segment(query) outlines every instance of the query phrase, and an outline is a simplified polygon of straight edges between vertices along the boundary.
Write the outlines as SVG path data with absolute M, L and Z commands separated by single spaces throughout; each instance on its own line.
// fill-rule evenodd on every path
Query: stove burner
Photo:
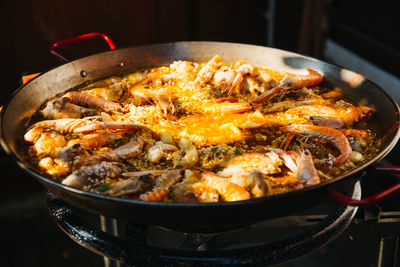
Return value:
M 274 219 L 231 231 L 210 234 L 196 233 L 183 233 L 156 226 L 138 225 L 101 216 L 101 227 L 96 227 L 97 223 L 89 223 L 82 218 L 98 218 L 98 216 L 69 207 L 65 202 L 48 192 L 46 197 L 50 214 L 62 230 L 66 233 L 76 242 L 88 249 L 107 258 L 106 262 L 110 263 L 109 259 L 118 261 L 127 266 L 140 265 L 162 266 L 169 265 L 189 266 L 230 265 L 264 265 L 281 263 L 306 254 L 320 248 L 336 238 L 349 225 L 357 211 L 357 207 L 346 207 L 340 204 L 332 203 L 325 203 L 309 211 L 291 216 Z M 361 195 L 360 183 L 356 183 L 353 190 L 347 194 L 353 198 L 360 199 Z

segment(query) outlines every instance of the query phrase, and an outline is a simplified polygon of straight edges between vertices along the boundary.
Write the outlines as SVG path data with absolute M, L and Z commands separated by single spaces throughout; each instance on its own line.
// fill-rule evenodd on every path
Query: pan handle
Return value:
M 400 191 L 400 183 L 398 183 L 372 196 L 358 200 L 348 197 L 332 189 L 328 189 L 328 193 L 329 193 L 331 197 L 344 204 L 347 206 L 362 206 L 371 204 L 376 203 Z M 379 172 L 388 174 L 399 175 L 400 173 L 400 167 L 392 167 L 378 166 L 374 166 L 374 170 Z
M 56 51 L 55 49 L 60 46 L 71 43 L 77 42 L 83 40 L 90 39 L 98 36 L 102 38 L 108 45 L 111 50 L 117 49 L 114 43 L 111 38 L 107 35 L 103 33 L 93 32 L 94 33 L 90 33 L 81 35 L 67 39 L 62 40 L 55 42 L 49 46 L 49 50 L 51 54 L 52 54 L 58 59 L 62 62 L 65 63 L 69 61 L 68 59 Z

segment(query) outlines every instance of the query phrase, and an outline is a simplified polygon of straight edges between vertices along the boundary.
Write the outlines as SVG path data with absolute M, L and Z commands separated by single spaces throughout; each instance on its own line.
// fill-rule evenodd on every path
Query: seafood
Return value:
M 159 162 L 162 157 L 165 157 L 166 153 L 172 151 L 177 151 L 178 149 L 176 146 L 164 143 L 160 141 L 153 146 L 148 149 L 148 151 L 147 158 L 152 162 Z
M 125 171 L 125 167 L 123 164 L 116 162 L 108 162 L 104 161 L 90 166 L 83 166 L 79 168 L 62 181 L 62 184 L 77 188 L 79 188 L 88 184 L 88 179 L 92 179 L 93 177 L 102 178 L 110 178 L 112 179 L 118 177 Z
M 301 152 L 301 153 L 299 161 L 299 165 L 298 169 L 299 169 L 298 173 L 298 177 L 302 180 L 304 184 L 308 185 L 312 185 L 319 184 L 321 181 L 317 171 L 315 167 L 311 153 L 306 149 Z
M 235 89 L 239 87 L 243 80 L 244 76 L 248 74 L 251 75 L 254 73 L 255 69 L 255 68 L 246 62 L 243 62 L 238 68 L 236 72 L 236 74 L 233 80 L 227 82 L 226 87 L 224 91 L 226 91 L 228 96 L 232 95 Z
M 222 63 L 222 59 L 217 55 L 207 62 L 207 64 L 200 69 L 194 82 L 194 84 L 198 85 L 202 85 L 206 83 L 212 79 L 217 69 Z
M 244 188 L 249 192 L 250 192 L 252 197 L 261 197 L 266 196 L 270 194 L 272 190 L 265 177 L 264 174 L 257 170 L 255 170 L 244 176 L 234 176 L 230 178 L 229 177 L 229 181 L 238 185 Z
M 320 73 L 316 71 L 311 69 L 307 69 L 308 73 L 307 75 L 297 75 L 293 74 L 285 76 L 280 82 L 277 86 L 262 94 L 256 98 L 251 102 L 256 103 L 260 103 L 264 102 L 268 100 L 274 96 L 284 91 L 291 89 L 298 89 L 304 87 L 317 85 L 323 81 L 323 77 Z
M 51 119 L 74 118 L 81 118 L 87 116 L 91 116 L 96 115 L 96 111 L 92 109 L 88 109 L 74 104 L 70 102 L 69 98 L 56 98 L 56 99 L 49 101 L 41 112 L 45 118 Z
M 225 177 L 231 177 L 239 175 L 247 175 L 253 171 L 258 171 L 265 175 L 275 174 L 281 172 L 280 166 L 283 164 L 279 157 L 275 152 L 272 151 L 266 154 L 260 153 L 248 153 L 234 157 L 227 165 L 222 171 L 218 172 L 218 175 Z
M 138 124 L 130 123 L 114 121 L 97 121 L 98 117 L 87 117 L 82 119 L 65 119 L 49 120 L 41 121 L 31 126 L 24 136 L 25 141 L 30 142 L 34 142 L 40 137 L 41 133 L 47 129 L 52 129 L 57 131 L 61 133 L 78 133 L 87 132 L 106 129 L 116 129 L 129 131 L 142 128 L 145 126 Z
M 198 203 L 205 202 L 237 201 L 270 196 L 318 184 L 350 171 L 366 162 L 378 153 L 382 139 L 369 121 L 376 110 L 370 107 L 360 105 L 345 95 L 345 91 L 339 88 L 326 88 L 321 82 L 324 76 L 316 70 L 307 69 L 305 74 L 297 74 L 256 66 L 246 60 L 227 65 L 218 55 L 205 62 L 176 61 L 168 65 L 148 68 L 82 85 L 48 99 L 32 117 L 24 121 L 20 155 L 41 173 L 65 185 L 90 192 L 116 197 L 145 201 Z
M 39 161 L 38 165 L 48 173 L 48 174 L 53 175 L 60 175 L 68 173 L 70 171 L 70 167 L 65 161 L 56 158 L 54 159 L 50 157 L 44 157 Z
M 372 114 L 376 112 L 374 109 L 364 106 L 357 107 L 351 107 L 347 108 L 337 111 L 335 115 L 331 117 L 327 116 L 310 116 L 310 119 L 314 125 L 324 126 L 334 128 L 339 128 L 351 126 L 352 124 L 369 118 Z
M 179 148 L 180 146 L 182 153 L 183 151 L 183 156 L 176 159 L 175 160 L 175 164 L 176 166 L 180 166 L 186 168 L 190 168 L 194 166 L 197 163 L 198 159 L 198 152 L 195 146 L 188 140 L 184 138 L 182 138 L 179 142 Z
M 330 142 L 337 147 L 341 154 L 341 155 L 336 158 L 335 163 L 338 166 L 342 165 L 348 158 L 351 154 L 352 150 L 350 146 L 349 142 L 346 137 L 341 131 L 334 129 L 326 127 L 320 126 L 307 125 L 299 124 L 292 124 L 292 125 L 281 127 L 280 130 L 284 132 L 289 132 L 297 134 L 306 135 L 319 138 L 325 139 Z
M 140 200 L 156 202 L 161 201 L 166 198 L 166 197 L 170 190 L 172 186 L 180 181 L 183 177 L 181 173 L 181 171 L 177 170 L 179 171 L 168 172 L 156 180 L 156 184 L 151 191 L 149 191 L 140 195 L 139 198 Z
M 199 66 L 198 64 L 193 62 L 187 61 L 176 61 L 170 65 L 170 68 L 177 74 L 178 78 L 181 78 L 184 82 L 193 81 L 196 77 L 197 69 Z
M 277 153 L 282 160 L 286 167 L 288 167 L 291 171 L 290 175 L 292 175 L 300 179 L 301 182 L 306 185 L 313 185 L 317 184 L 321 182 L 318 172 L 315 167 L 313 159 L 311 154 L 309 150 L 302 148 L 300 155 L 294 151 L 288 151 L 280 149 L 269 149 Z
M 60 150 L 58 152 L 57 159 L 61 160 L 65 162 L 70 162 L 74 160 L 74 159 L 78 159 L 80 155 L 86 153 L 85 149 L 82 146 L 78 144 L 79 145 L 76 145 L 64 147 Z
M 218 103 L 212 101 L 208 101 L 203 103 L 200 106 L 199 110 L 201 114 L 223 114 L 230 113 L 235 114 L 244 113 L 253 110 L 253 106 L 249 103 L 228 103 L 224 101 L 218 99 Z
M 180 202 L 188 203 L 205 202 L 218 202 L 220 197 L 218 191 L 214 188 L 207 185 L 199 181 L 200 172 L 196 170 L 186 170 L 185 173 L 185 178 L 179 183 L 173 186 L 171 193 L 176 200 Z M 186 174 L 190 173 L 189 178 Z M 194 180 L 191 176 L 195 176 Z
M 119 83 L 116 84 L 107 88 L 96 88 L 88 90 L 85 90 L 84 93 L 90 95 L 101 98 L 107 101 L 112 101 L 111 103 L 119 100 L 121 96 L 123 93 L 124 86 L 123 86 Z
M 154 182 L 154 178 L 150 175 L 141 175 L 139 176 L 135 176 L 128 179 L 121 180 L 111 184 L 109 187 L 108 192 L 111 196 L 115 196 L 115 197 L 132 194 L 136 194 L 140 193 L 145 192 L 151 189 L 155 181 Z
M 100 97 L 95 96 L 87 93 L 81 92 L 69 92 L 62 97 L 67 98 L 72 102 L 72 103 L 84 106 L 98 108 L 107 112 L 123 111 L 122 110 L 121 105 L 118 103 L 112 101 L 106 100 Z
M 211 187 L 217 190 L 221 197 L 225 201 L 236 201 L 245 200 L 251 198 L 250 193 L 244 188 L 236 184 L 231 182 L 227 178 L 223 178 L 212 172 L 204 170 L 201 170 L 202 182 L 206 185 Z
M 55 132 L 43 132 L 40 136 L 35 142 L 33 146 L 37 154 L 44 156 L 45 155 L 53 155 L 63 148 L 66 144 L 66 141 L 63 135 L 59 134 Z
M 242 87 L 244 91 L 248 91 L 252 94 L 251 95 L 255 96 L 260 93 L 262 93 L 261 94 L 265 92 L 266 88 L 265 84 L 262 84 L 260 81 L 253 77 L 249 76 L 246 76 L 243 78 Z
M 145 89 L 139 85 L 140 86 L 135 86 L 130 89 L 130 93 L 134 98 L 134 105 L 142 105 L 147 103 L 151 104 L 155 104 L 158 109 L 160 113 L 169 114 L 174 114 L 175 110 L 174 106 L 172 102 L 172 98 L 169 92 L 163 89 L 156 91 Z
M 139 137 L 126 144 L 123 145 L 111 151 L 106 152 L 92 156 L 84 160 L 81 164 L 82 165 L 87 166 L 96 164 L 100 162 L 108 161 L 112 162 L 113 161 L 120 161 L 137 156 L 138 155 L 142 152 L 142 149 L 144 142 L 143 138 Z
M 224 92 L 226 91 L 226 87 L 227 88 L 231 85 L 232 85 L 234 78 L 235 80 L 236 74 L 233 70 L 220 70 L 216 72 L 215 73 L 213 83 L 214 85 L 218 87 L 222 87 Z
M 264 109 L 264 112 L 268 113 L 284 111 L 290 109 L 301 106 L 318 105 L 329 106 L 333 106 L 334 102 L 330 100 L 326 100 L 322 98 L 318 97 L 314 97 L 314 98 L 302 100 L 295 101 L 291 100 L 287 100 L 272 104 L 272 105 Z
M 82 139 L 73 139 L 68 141 L 67 146 L 82 145 L 80 146 L 89 147 L 99 147 L 104 146 L 107 144 L 116 140 L 124 138 L 124 135 L 121 133 L 98 133 L 94 134 L 85 135 Z

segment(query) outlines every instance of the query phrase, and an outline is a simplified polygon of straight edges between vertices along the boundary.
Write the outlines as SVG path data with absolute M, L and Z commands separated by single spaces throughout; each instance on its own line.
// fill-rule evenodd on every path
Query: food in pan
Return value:
M 342 89 L 321 87 L 323 75 L 315 70 L 307 69 L 295 74 L 256 66 L 244 61 L 226 65 L 218 55 L 204 63 L 175 61 L 171 65 L 140 70 L 120 77 L 112 77 L 83 85 L 48 99 L 26 124 L 21 149 L 25 150 L 26 159 L 38 171 L 65 185 L 95 193 L 145 201 L 184 202 L 204 202 L 239 201 L 282 193 L 318 184 L 349 171 L 364 163 L 376 154 L 381 141 L 373 129 L 368 123 L 368 119 L 376 112 L 373 108 L 361 105 L 347 98 Z

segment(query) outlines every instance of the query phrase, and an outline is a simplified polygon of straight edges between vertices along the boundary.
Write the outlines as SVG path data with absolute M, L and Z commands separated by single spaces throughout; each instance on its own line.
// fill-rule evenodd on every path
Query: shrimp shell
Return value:
M 334 128 L 340 128 L 346 126 L 350 126 L 355 123 L 361 120 L 365 120 L 369 118 L 372 114 L 376 112 L 376 110 L 365 106 L 359 106 L 357 107 L 352 107 L 337 111 L 336 117 L 324 116 L 310 116 L 310 119 L 314 125 L 323 126 Z
M 304 184 L 308 185 L 312 185 L 319 184 L 321 181 L 317 171 L 314 164 L 312 156 L 309 150 L 305 149 L 301 153 L 299 161 L 299 173 L 298 177 L 302 180 Z
M 81 165 L 86 165 L 84 166 L 93 165 L 103 161 L 119 161 L 135 157 L 141 153 L 143 148 L 144 142 L 143 138 L 140 137 L 111 151 L 105 152 L 101 154 L 95 155 L 85 159 Z
M 323 81 L 323 75 L 316 71 L 311 69 L 307 69 L 308 73 L 307 75 L 298 75 L 294 74 L 286 75 L 280 82 L 277 86 L 262 94 L 256 98 L 251 102 L 256 103 L 260 103 L 264 102 L 283 91 L 289 89 L 298 89 L 304 87 L 317 85 Z
M 122 122 L 115 121 L 111 121 L 103 122 L 95 120 L 90 120 L 98 117 L 87 117 L 83 119 L 67 119 L 47 120 L 38 122 L 31 126 L 29 131 L 25 135 L 25 141 L 31 141 L 40 136 L 40 133 L 49 128 L 53 129 L 61 133 L 77 133 L 93 131 L 107 129 L 113 129 L 132 130 L 145 127 L 145 126 L 138 124 Z
M 250 193 L 242 187 L 234 183 L 230 182 L 227 178 L 223 178 L 212 172 L 204 170 L 201 170 L 202 182 L 208 186 L 216 189 L 221 196 L 223 201 L 239 201 L 244 200 L 252 198 L 251 197 Z
M 73 146 L 77 144 L 78 144 L 85 147 L 89 147 L 93 148 L 94 147 L 98 147 L 106 145 L 109 143 L 122 138 L 124 137 L 123 134 L 117 133 L 101 133 L 103 134 L 98 134 L 86 135 L 81 139 L 75 139 L 68 141 L 67 147 L 68 146 Z
M 200 69 L 194 82 L 194 83 L 198 85 L 202 85 L 206 83 L 212 79 L 216 70 L 222 62 L 222 59 L 217 55 L 216 55 L 204 66 Z
M 252 75 L 253 74 L 255 70 L 253 66 L 252 66 L 246 62 L 244 62 L 244 63 L 240 65 L 236 74 L 236 75 L 233 80 L 228 81 L 227 83 L 224 91 L 227 91 L 227 95 L 230 96 L 236 88 L 238 88 L 242 82 L 244 78 L 244 75 L 248 74 Z
M 338 166 L 342 165 L 348 158 L 351 154 L 352 150 L 349 142 L 345 135 L 341 131 L 327 127 L 310 125 L 300 124 L 292 124 L 292 125 L 281 127 L 280 130 L 284 132 L 289 132 L 297 134 L 302 134 L 325 139 L 335 145 L 342 154 L 336 158 L 335 163 Z
M 66 94 L 65 93 L 64 97 L 68 98 L 75 104 L 87 106 L 92 107 L 99 108 L 107 112 L 118 111 L 122 111 L 121 106 L 121 105 L 115 102 L 103 99 L 103 98 L 81 92 L 70 92 Z

